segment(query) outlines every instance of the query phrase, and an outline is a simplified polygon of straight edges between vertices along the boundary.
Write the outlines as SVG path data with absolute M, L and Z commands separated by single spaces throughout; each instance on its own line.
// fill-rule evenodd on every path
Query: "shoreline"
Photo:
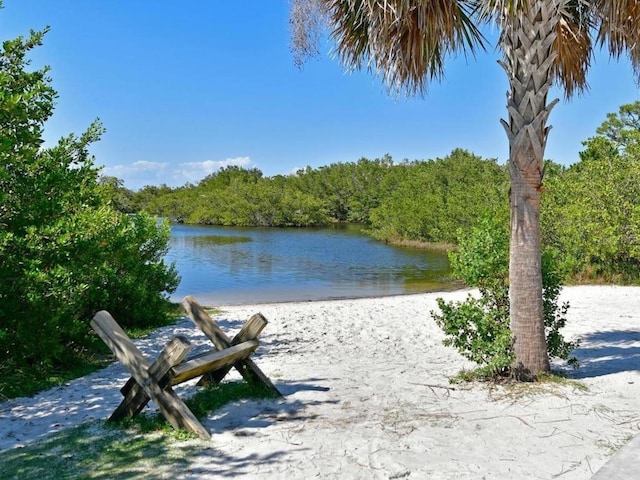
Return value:
M 227 307 L 245 307 L 267 305 L 298 304 L 305 304 L 319 302 L 335 302 L 355 300 L 371 300 L 409 296 L 429 295 L 462 291 L 471 292 L 478 290 L 458 284 L 454 285 L 453 282 L 451 288 L 434 287 L 434 289 L 430 290 L 415 292 L 406 292 L 372 295 L 353 295 L 329 297 L 321 297 L 308 299 L 280 300 L 270 300 L 254 302 L 240 303 L 222 303 L 211 305 L 207 302 L 199 303 L 204 307 L 208 309 L 213 309 Z M 182 299 L 174 302 L 179 305 Z M 198 300 L 197 294 L 192 296 Z
M 232 333 L 259 310 L 269 321 L 254 360 L 284 395 L 284 400 L 237 402 L 210 413 L 202 422 L 212 435 L 212 441 L 195 444 L 202 451 L 181 467 L 181 478 L 226 478 L 233 475 L 267 480 L 321 478 L 350 479 L 371 478 L 448 479 L 557 478 L 573 480 L 589 479 L 614 453 L 640 431 L 640 287 L 600 286 L 565 286 L 559 300 L 570 302 L 567 327 L 563 331 L 567 339 L 582 338 L 582 345 L 574 352 L 583 366 L 575 371 L 556 361 L 553 365 L 584 385 L 584 391 L 569 384 L 520 389 L 507 385 L 471 384 L 450 385 L 449 378 L 462 369 L 473 367 L 452 348 L 442 346 L 443 334 L 430 318 L 437 297 L 462 301 L 470 290 L 409 294 L 386 297 L 240 305 L 217 305 L 221 312 L 213 316 L 225 332 Z M 121 398 L 118 390 L 128 376 L 122 367 L 116 363 L 98 372 L 28 398 L 13 399 L 0 403 L 0 450 L 16 448 L 78 424 L 107 418 Z M 186 335 L 197 347 L 208 348 L 208 342 L 186 318 L 135 342 L 146 357 L 153 357 L 173 335 Z
M 197 299 L 202 306 L 208 309 L 213 309 L 225 307 L 244 307 L 266 305 L 297 304 L 303 304 L 319 302 L 334 302 L 354 300 L 370 300 L 410 296 L 446 294 L 453 292 L 466 292 L 470 293 L 477 292 L 477 288 L 469 287 L 459 282 L 451 281 L 449 288 L 440 286 L 427 290 L 412 292 L 402 292 L 385 294 L 367 295 L 351 295 L 322 297 L 302 299 L 267 300 L 224 303 L 226 302 L 214 303 L 207 301 L 200 301 L 199 298 L 209 298 L 210 294 L 204 293 L 199 295 L 197 294 L 190 295 Z M 637 289 L 640 293 L 640 285 L 625 285 L 606 283 L 574 283 L 576 284 L 565 285 L 561 287 L 561 292 L 567 289 L 584 288 L 628 288 Z M 182 298 L 176 298 L 171 300 L 175 305 L 180 305 Z M 562 292 L 559 299 L 562 300 Z

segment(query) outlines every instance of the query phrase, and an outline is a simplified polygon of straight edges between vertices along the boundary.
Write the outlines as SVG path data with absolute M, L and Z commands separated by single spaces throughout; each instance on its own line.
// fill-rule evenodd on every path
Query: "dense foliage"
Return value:
M 133 195 L 132 203 L 152 213 L 188 223 L 251 226 L 317 226 L 335 222 L 353 222 L 369 225 L 373 234 L 384 241 L 405 239 L 429 242 L 454 242 L 457 228 L 467 228 L 474 223 L 480 212 L 506 201 L 507 179 L 505 169 L 492 160 L 484 160 L 462 149 L 455 149 L 447 158 L 394 164 L 390 156 L 372 160 L 364 158 L 352 163 L 337 163 L 315 169 L 308 167 L 293 175 L 265 178 L 259 170 L 229 167 L 207 177 L 195 186 L 189 185 L 175 189 L 164 187 L 146 187 Z
M 147 187 L 136 193 L 133 202 L 148 211 L 180 222 L 204 224 L 243 226 L 274 226 L 291 227 L 323 225 L 329 221 L 323 204 L 314 197 L 297 189 L 287 188 L 285 177 L 280 176 L 264 178 L 258 169 L 249 170 L 231 165 L 205 178 L 196 186 L 188 185 L 175 189 Z
M 373 210 L 370 219 L 375 236 L 387 240 L 406 239 L 433 242 L 455 243 L 458 229 L 466 230 L 474 225 L 482 212 L 507 204 L 508 176 L 505 169 L 492 160 L 485 160 L 462 149 L 456 149 L 448 157 L 424 162 L 417 162 L 401 164 L 386 177 L 382 186 L 385 195 L 378 207 Z
M 546 192 L 543 208 L 543 233 L 545 244 L 556 249 L 561 260 L 561 266 L 568 278 L 581 281 L 637 282 L 640 269 L 640 101 L 622 106 L 617 114 L 611 113 L 597 131 L 597 135 L 584 142 L 585 150 L 580 153 L 580 161 L 566 169 L 555 169 L 545 182 Z
M 60 366 L 75 362 L 91 342 L 89 320 L 98 309 L 108 309 L 124 326 L 156 324 L 166 317 L 169 305 L 165 295 L 176 288 L 178 279 L 175 269 L 162 261 L 169 241 L 169 227 L 146 215 L 127 216 L 111 207 L 108 191 L 98 180 L 98 172 L 88 151 L 90 144 L 98 140 L 103 130 L 97 121 L 81 136 L 69 135 L 50 148 L 44 148 L 42 138 L 45 121 L 52 115 L 56 93 L 51 86 L 47 68 L 28 72 L 27 53 L 41 43 L 44 32 L 32 32 L 29 37 L 4 42 L 0 58 L 0 352 L 3 358 L 0 374 L 3 379 L 23 370 L 26 375 L 44 375 Z

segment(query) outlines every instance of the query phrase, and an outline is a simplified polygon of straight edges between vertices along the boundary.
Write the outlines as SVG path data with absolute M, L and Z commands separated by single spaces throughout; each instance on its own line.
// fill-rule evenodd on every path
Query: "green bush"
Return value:
M 495 208 L 502 202 L 508 188 L 508 177 L 505 168 L 498 165 L 495 160 L 486 160 L 462 149 L 455 149 L 445 158 L 420 162 L 407 163 L 396 166 L 384 180 L 379 188 L 384 192 L 377 207 L 371 209 L 370 219 L 371 227 L 375 237 L 384 240 L 406 239 L 430 242 L 456 243 L 456 231 L 460 228 L 468 229 L 475 223 L 484 210 Z
M 170 305 L 167 296 L 177 288 L 178 278 L 175 268 L 164 263 L 163 257 L 168 248 L 169 227 L 146 215 L 128 216 L 115 210 L 98 180 L 99 169 L 95 168 L 88 149 L 102 134 L 103 128 L 95 121 L 83 135 L 63 137 L 53 148 L 42 148 L 44 124 L 52 113 L 56 92 L 51 88 L 46 69 L 27 72 L 26 53 L 40 44 L 44 33 L 32 32 L 29 38 L 4 42 L 0 58 L 0 233 L 0 353 L 3 359 L 0 368 L 0 378 L 20 372 L 41 376 L 74 364 L 94 342 L 88 322 L 97 310 L 108 309 L 125 326 L 141 326 L 162 323 L 167 317 Z M 0 381 L 0 396 L 5 392 Z
M 623 149 L 608 138 L 597 136 L 584 142 L 585 150 L 580 153 L 580 161 L 558 174 L 545 180 L 546 190 L 543 203 L 543 233 L 545 242 L 561 252 L 561 265 L 568 278 L 583 282 L 602 281 L 616 283 L 637 283 L 639 279 L 640 257 L 640 155 L 627 147 Z M 640 112 L 640 102 L 637 107 Z
M 509 320 L 508 267 L 509 237 L 505 214 L 484 215 L 467 235 L 461 234 L 459 240 L 459 250 L 450 254 L 453 274 L 468 286 L 478 288 L 480 294 L 478 299 L 470 295 L 464 302 L 446 302 L 441 298 L 437 299 L 440 313 L 432 312 L 432 317 L 445 333 L 444 345 L 455 347 L 464 357 L 478 364 L 475 376 L 484 378 L 508 375 L 514 358 Z M 559 330 L 565 326 L 568 304 L 558 305 L 558 296 L 561 290 L 560 277 L 556 268 L 556 259 L 549 251 L 543 254 L 543 295 L 548 352 L 551 357 L 567 359 L 571 351 L 577 347 L 577 342 L 566 342 Z M 577 360 L 571 357 L 570 364 L 577 365 Z

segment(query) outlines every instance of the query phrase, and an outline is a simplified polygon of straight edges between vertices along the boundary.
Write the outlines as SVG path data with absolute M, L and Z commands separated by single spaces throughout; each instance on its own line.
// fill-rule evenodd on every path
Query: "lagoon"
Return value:
M 194 295 L 200 303 L 208 305 L 224 305 L 366 297 L 426 292 L 451 288 L 448 259 L 444 252 L 387 245 L 366 235 L 361 226 L 342 224 L 320 229 L 301 229 L 217 227 L 176 224 L 172 226 L 172 236 L 166 261 L 175 262 L 182 279 L 171 300 L 179 301 L 186 295 Z

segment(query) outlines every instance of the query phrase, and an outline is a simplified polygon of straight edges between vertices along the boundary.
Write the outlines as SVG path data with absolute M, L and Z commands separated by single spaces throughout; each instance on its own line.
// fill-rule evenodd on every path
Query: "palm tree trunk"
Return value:
M 552 65 L 555 55 L 552 50 L 560 0 L 529 1 L 526 11 L 505 19 L 501 41 L 505 59 L 501 63 L 509 78 L 510 90 L 507 94 L 509 122 L 501 120 L 509 138 L 511 187 L 510 201 L 511 223 L 509 278 L 510 286 L 510 319 L 514 342 L 516 375 L 524 379 L 534 378 L 538 373 L 550 370 L 545 334 L 543 308 L 540 233 L 540 207 L 544 161 L 544 152 L 550 127 L 546 126 L 548 116 L 557 99 L 547 105 L 547 94 L 553 82 Z

